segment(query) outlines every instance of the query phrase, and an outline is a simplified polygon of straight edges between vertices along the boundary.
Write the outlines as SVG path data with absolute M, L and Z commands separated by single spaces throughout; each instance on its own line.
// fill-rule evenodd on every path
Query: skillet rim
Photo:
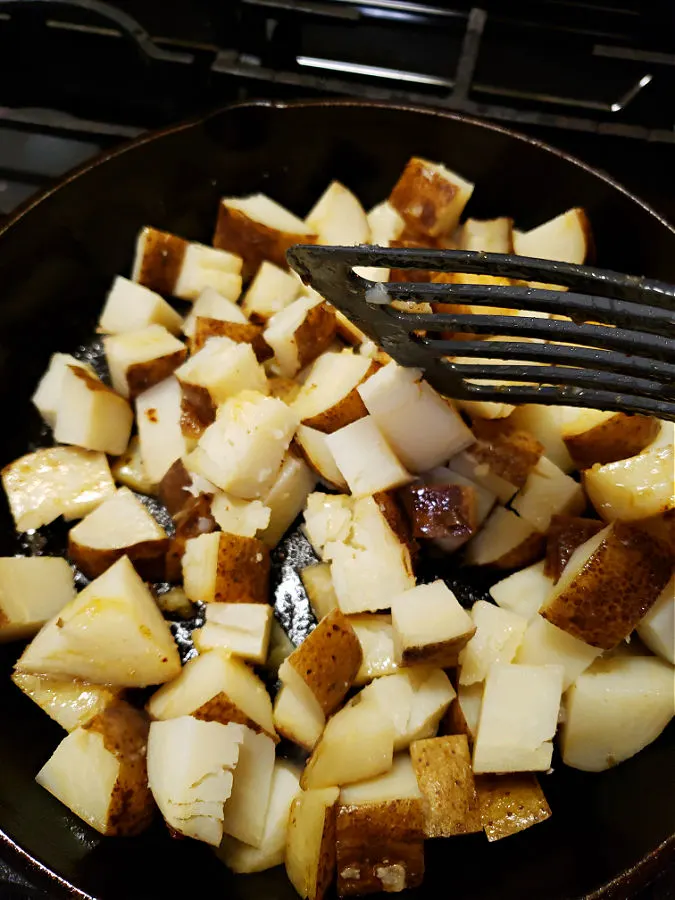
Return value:
M 650 205 L 607 173 L 548 143 L 499 124 L 453 111 L 403 104 L 337 98 L 333 99 L 299 100 L 288 101 L 267 99 L 258 99 L 226 105 L 158 130 L 153 130 L 104 151 L 67 173 L 55 183 L 22 203 L 0 227 L 0 241 L 12 227 L 61 188 L 103 164 L 149 142 L 196 127 L 233 110 L 245 108 L 260 108 L 279 111 L 288 108 L 341 107 L 390 109 L 454 120 L 482 129 L 504 135 L 547 152 L 584 171 L 615 189 L 654 218 L 671 233 L 675 242 L 675 226 Z M 636 863 L 580 900 L 627 900 L 634 891 L 645 888 L 670 865 L 675 865 L 675 832 Z M 66 896 L 80 900 L 97 900 L 93 896 L 84 892 L 70 883 L 19 846 L 10 836 L 0 829 L 0 850 L 13 866 L 28 879 L 36 879 L 38 885 L 56 887 Z

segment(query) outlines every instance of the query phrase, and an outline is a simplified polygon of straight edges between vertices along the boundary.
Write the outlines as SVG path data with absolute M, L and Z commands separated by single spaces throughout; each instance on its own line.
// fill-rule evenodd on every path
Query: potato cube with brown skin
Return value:
M 520 570 L 493 585 L 489 590 L 491 596 L 498 606 L 507 611 L 514 613 L 529 622 L 534 618 L 551 593 L 553 586 L 553 580 L 545 574 L 545 565 L 543 561 Z
M 584 210 L 580 208 L 574 208 L 526 232 L 514 232 L 514 248 L 516 254 L 529 257 L 579 264 L 584 263 L 592 247 L 592 235 L 590 223 Z
M 232 722 L 245 725 L 256 732 L 268 734 L 273 740 L 278 741 L 273 722 L 271 700 L 263 683 L 245 663 L 220 650 L 212 650 L 188 661 L 176 679 L 158 690 L 148 701 L 147 710 L 152 719 L 161 720 L 190 716 L 200 720 L 224 723 Z
M 331 495 L 316 491 L 308 496 L 304 516 L 304 532 L 318 555 L 323 557 L 327 546 L 335 542 L 344 542 L 349 539 L 355 502 L 350 495 Z M 368 501 L 359 501 L 362 506 Z
M 457 694 L 442 722 L 440 730 L 442 734 L 462 734 L 466 735 L 472 747 L 477 732 L 484 691 L 484 686 L 481 681 L 471 685 L 458 685 Z
M 272 349 L 264 339 L 262 326 L 247 322 L 243 324 L 218 319 L 199 316 L 195 321 L 194 334 L 190 341 L 190 348 L 193 353 L 197 352 L 203 348 L 207 342 L 213 338 L 224 337 L 236 343 L 250 344 L 259 363 L 269 360 L 273 355 Z
M 182 325 L 182 331 L 185 336 L 191 339 L 195 339 L 198 319 L 202 318 L 235 324 L 247 325 L 249 321 L 241 308 L 234 300 L 224 296 L 212 288 L 205 288 L 200 294 L 192 306 Z
M 175 461 L 185 456 L 188 450 L 188 441 L 183 434 L 181 426 L 182 404 L 182 394 L 180 385 L 176 378 L 171 376 L 143 393 L 136 400 L 136 417 L 142 462 L 149 479 L 154 483 L 159 483 Z
M 268 526 L 257 537 L 270 548 L 275 547 L 302 511 L 309 496 L 316 486 L 316 477 L 304 461 L 290 451 L 285 455 L 282 465 L 274 482 L 262 498 L 264 505 L 270 509 L 270 520 Z
M 550 818 L 551 811 L 536 776 L 528 773 L 516 774 L 480 775 L 475 779 L 480 806 L 481 821 L 488 841 L 492 842 L 515 834 Z
M 350 616 L 350 622 L 361 646 L 363 657 L 362 663 L 353 683 L 358 686 L 364 685 L 379 677 L 392 674 L 397 671 L 399 667 L 396 659 L 392 621 L 390 615 L 382 615 L 365 614 Z
M 193 503 L 201 495 L 207 495 L 209 499 L 219 492 L 217 488 L 201 476 L 188 471 L 182 459 L 177 459 L 166 472 L 159 484 L 157 490 L 158 496 L 173 518 L 177 517 L 188 505 Z
M 59 612 L 75 595 L 73 573 L 66 560 L 60 558 L 40 557 L 9 557 L 0 559 L 0 643 L 30 637 L 36 633 L 44 623 Z
M 81 366 L 67 366 L 61 380 L 61 393 L 54 428 L 54 439 L 60 443 L 73 445 L 114 455 L 123 453 L 128 444 L 133 422 L 133 412 L 128 402 Z
M 388 201 L 384 201 L 371 209 L 367 215 L 367 219 L 371 234 L 371 240 L 374 245 L 386 247 L 393 240 L 400 238 L 405 229 L 405 221 Z
M 472 538 L 467 547 L 465 562 L 469 565 L 487 565 L 501 569 L 512 569 L 527 566 L 542 557 L 545 546 L 545 536 L 513 511 L 498 506 L 492 513 L 478 534 Z
M 555 515 L 551 519 L 547 533 L 546 554 L 544 565 L 544 574 L 556 584 L 567 563 L 576 549 L 603 529 L 604 523 L 598 520 L 572 516 L 560 515 Z
M 576 409 L 556 406 L 544 406 L 536 404 L 525 404 L 518 407 L 506 421 L 513 427 L 528 433 L 543 445 L 545 456 L 567 474 L 576 468 L 570 456 L 562 436 L 562 431 L 567 417 L 576 414 Z
M 95 374 L 90 366 L 69 354 L 55 353 L 50 359 L 49 366 L 40 381 L 31 399 L 46 423 L 52 428 L 55 424 L 58 410 L 61 400 L 61 387 L 64 376 L 70 367 L 79 367 L 93 376 Z
M 597 534 L 575 551 L 541 612 L 545 619 L 587 644 L 610 651 L 629 635 L 655 602 L 671 576 L 673 567 L 672 556 L 667 548 L 638 529 L 627 524 L 617 522 Z
M 149 786 L 167 825 L 179 834 L 205 842 L 215 847 L 219 846 L 223 836 L 224 803 L 232 796 L 233 772 L 238 764 L 247 729 L 240 724 L 201 721 L 190 716 L 182 716 L 166 721 L 152 722 L 148 737 L 147 764 Z
M 295 692 L 291 684 L 284 684 L 276 695 L 274 706 L 274 724 L 278 734 L 310 752 L 314 749 L 325 727 L 326 719 L 319 705 L 307 696 L 306 692 Z
M 219 532 L 200 535 L 187 541 L 182 562 L 184 588 L 188 598 L 194 602 L 267 603 L 269 598 L 270 555 L 267 546 L 257 539 Z
M 240 744 L 239 757 L 234 775 L 232 790 L 224 808 L 223 830 L 225 834 L 252 846 L 259 846 L 263 839 L 267 809 L 269 804 L 275 757 L 275 744 L 269 736 L 253 732 L 248 728 L 244 728 L 244 741 Z
M 113 704 L 118 703 L 122 694 L 122 689 L 104 685 L 98 685 L 79 680 L 51 678 L 47 676 L 16 671 L 12 675 L 12 682 L 40 707 L 51 718 L 69 732 L 85 725 Z
M 214 491 L 211 503 L 211 514 L 222 531 L 246 537 L 255 537 L 258 532 L 266 529 L 270 522 L 271 510 L 258 500 L 250 501 L 241 500 L 219 491 Z
M 448 461 L 448 468 L 452 471 L 489 492 L 502 503 L 508 503 L 516 493 L 520 484 L 524 484 L 529 473 L 536 462 L 532 462 L 531 457 L 514 453 L 513 448 L 508 448 L 509 464 L 502 465 L 501 455 L 496 453 L 494 446 L 483 443 L 477 443 L 468 450 L 462 452 Z
M 565 474 L 545 457 L 541 457 L 533 471 L 529 475 L 526 482 L 511 503 L 512 509 L 524 520 L 539 532 L 547 531 L 553 515 L 577 515 L 584 511 L 586 500 L 581 485 L 570 476 Z
M 524 634 L 520 645 L 515 656 L 515 663 L 529 665 L 560 665 L 563 669 L 563 691 L 567 690 L 577 679 L 582 672 L 589 667 L 602 651 L 587 644 L 548 622 L 541 616 L 537 615 L 530 622 Z
M 338 468 L 333 455 L 327 443 L 326 435 L 321 431 L 301 424 L 296 432 L 294 445 L 312 469 L 326 486 L 341 491 L 348 491 L 348 485 Z
M 242 274 L 246 277 L 256 272 L 263 261 L 268 260 L 283 269 L 287 268 L 286 251 L 295 244 L 315 243 L 317 236 L 307 225 L 282 206 L 262 193 L 241 198 L 223 198 L 220 203 L 213 243 L 215 247 L 241 256 L 244 262 Z
M 203 535 L 212 533 L 217 530 L 217 524 L 211 513 L 212 496 L 201 494 L 195 498 L 191 498 L 181 511 L 174 516 L 175 534 L 170 543 L 166 558 L 166 579 L 170 582 L 183 581 L 183 559 L 188 541 Z M 197 583 L 199 589 L 209 590 L 212 582 L 203 578 Z
M 671 442 L 628 459 L 604 465 L 595 465 L 583 473 L 584 487 L 591 502 L 600 516 L 606 521 L 619 521 L 635 522 L 651 518 L 668 516 L 675 507 L 675 446 Z
M 141 455 L 139 438 L 135 434 L 131 439 L 124 453 L 115 460 L 111 467 L 111 473 L 117 483 L 129 488 L 138 493 L 149 495 L 156 493 L 158 487 L 148 476 Z
M 328 435 L 326 442 L 335 459 L 338 468 L 345 479 L 352 494 L 356 497 L 366 496 L 398 487 L 413 480 L 413 476 L 405 469 L 389 445 L 371 416 L 366 416 Z
M 116 334 L 143 329 L 151 325 L 161 325 L 174 335 L 181 331 L 182 317 L 160 295 L 142 285 L 117 275 L 107 296 L 99 321 L 98 330 L 105 334 Z
M 150 825 L 154 812 L 154 803 L 148 786 L 146 763 L 146 748 L 148 737 L 148 722 L 143 714 L 126 703 L 121 702 L 109 707 L 82 727 L 77 728 L 64 738 L 36 777 L 37 782 L 88 824 L 104 835 L 131 836 L 140 834 Z
M 353 683 L 362 662 L 361 646 L 347 618 L 337 609 L 328 614 L 284 662 L 279 670 L 279 676 L 283 684 L 291 684 L 295 693 L 308 692 L 326 715 L 333 713 L 340 705 Z
M 169 539 L 165 531 L 128 488 L 121 488 L 69 531 L 68 539 L 68 553 L 71 560 L 89 578 L 96 578 L 122 556 L 127 556 L 141 575 L 149 581 L 161 581 L 165 570 L 165 558 L 169 545 Z
M 672 577 L 657 600 L 646 615 L 642 619 L 637 627 L 638 636 L 651 651 L 675 666 L 675 577 Z
M 340 353 L 325 352 L 314 362 L 300 391 L 291 405 L 303 424 L 323 432 L 329 434 L 365 416 L 368 412 L 357 389 L 361 383 L 375 373 L 377 366 L 372 360 L 354 353 L 350 350 L 345 350 Z
M 143 329 L 105 337 L 103 342 L 113 388 L 121 395 L 133 399 L 164 380 L 185 360 L 187 353 L 185 345 L 160 325 L 152 325 Z
M 580 676 L 566 694 L 564 700 L 564 716 L 560 747 L 565 764 L 584 771 L 595 772 L 603 771 L 635 755 L 658 737 L 675 714 L 675 694 L 673 690 L 673 667 L 657 657 L 617 656 L 598 660 Z
M 196 648 L 201 653 L 214 649 L 222 649 L 250 662 L 263 665 L 267 659 L 273 610 L 271 606 L 255 603 L 211 603 L 206 607 L 205 624 L 191 633 Z
M 468 613 L 463 609 L 450 589 L 440 580 L 430 584 L 419 585 L 391 599 L 391 611 L 397 662 L 404 666 L 424 664 L 446 668 L 456 665 L 459 653 L 477 630 Z
M 216 420 L 203 434 L 196 449 L 189 459 L 189 466 L 225 491 L 242 499 L 256 499 L 264 495 L 274 484 L 299 421 L 297 415 L 281 401 L 253 391 L 243 391 L 235 397 L 228 400 L 219 408 Z
M 302 284 L 293 272 L 289 272 L 266 260 L 263 261 L 251 282 L 241 304 L 242 311 L 254 322 L 267 322 L 273 315 L 289 305 L 298 298 L 302 290 Z
M 333 181 L 325 191 L 306 217 L 305 222 L 317 235 L 317 244 L 346 246 L 370 243 L 371 236 L 367 216 L 356 196 L 338 181 Z
M 215 409 L 229 398 L 245 390 L 257 391 L 262 394 L 268 394 L 267 378 L 256 358 L 252 346 L 244 343 L 236 343 L 225 337 L 216 337 L 209 340 L 203 348 L 195 353 L 175 371 L 175 376 L 183 388 L 183 402 L 194 403 L 199 413 L 200 401 L 199 393 L 203 395 L 202 403 L 212 407 L 211 421 L 215 418 Z
M 484 680 L 492 666 L 497 663 L 510 663 L 514 657 L 527 627 L 526 619 L 506 609 L 501 608 L 480 599 L 471 608 L 471 618 L 475 627 L 475 633 L 462 652 L 459 658 L 460 672 L 459 684 L 464 685 L 471 685 Z
M 468 540 L 477 530 L 476 491 L 470 486 L 446 484 L 440 485 L 416 482 L 401 489 L 398 494 L 412 524 L 412 537 L 438 540 L 446 552 L 451 552 L 450 548 L 456 549 Z
M 439 163 L 434 163 L 418 157 L 411 157 L 389 197 L 389 202 L 404 220 L 409 229 L 422 235 L 436 238 L 451 234 L 456 227 L 463 211 L 473 191 L 474 185 Z
M 478 729 L 473 752 L 473 769 L 475 774 L 527 771 L 547 771 L 550 767 L 553 749 L 552 740 L 556 731 L 562 693 L 563 667 L 552 665 L 535 666 L 494 664 L 487 675 Z
M 338 787 L 330 786 L 322 789 L 302 791 L 294 800 L 291 806 L 286 842 L 285 858 L 286 874 L 302 900 L 323 900 L 333 880 L 336 856 L 336 809 L 339 793 Z
M 449 837 L 459 834 L 473 833 L 482 830 L 478 800 L 471 764 L 471 757 L 467 735 L 461 734 L 414 741 L 410 748 L 412 763 L 424 801 L 425 836 L 430 838 L 437 837 Z
M 25 650 L 16 666 L 18 671 L 61 677 L 68 676 L 102 684 L 110 684 L 122 687 L 142 687 L 163 683 L 175 677 L 181 670 L 180 657 L 169 627 L 163 618 L 152 595 L 127 558 L 123 557 L 72 599 L 46 624 Z
M 302 296 L 269 318 L 263 334 L 264 340 L 272 349 L 281 374 L 286 377 L 293 377 L 302 369 L 312 362 L 332 344 L 336 328 L 334 311 L 319 297 Z
M 85 516 L 116 491 L 106 456 L 102 453 L 84 450 L 78 447 L 64 447 L 58 446 L 40 449 L 19 458 L 2 469 L 2 482 L 17 531 L 22 532 L 39 528 L 50 523 L 60 516 L 68 520 Z
M 659 431 L 659 420 L 650 417 L 586 409 L 580 409 L 576 418 L 570 416 L 563 428 L 562 435 L 568 450 L 576 466 L 580 469 L 585 469 L 597 463 L 605 464 L 629 458 L 643 451 L 654 439 Z

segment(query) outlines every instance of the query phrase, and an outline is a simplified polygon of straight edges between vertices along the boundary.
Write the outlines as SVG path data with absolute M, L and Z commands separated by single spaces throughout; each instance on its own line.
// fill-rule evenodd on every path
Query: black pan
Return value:
M 449 114 L 362 104 L 361 103 L 255 104 L 232 108 L 142 139 L 95 161 L 25 208 L 0 233 L 0 392 L 3 421 L 0 443 L 1 465 L 24 452 L 40 431 L 28 398 L 52 351 L 73 349 L 90 338 L 105 291 L 115 274 L 129 271 L 135 233 L 144 223 L 209 243 L 220 195 L 264 191 L 303 215 L 333 177 L 345 182 L 369 206 L 385 197 L 410 154 L 442 160 L 478 184 L 469 212 L 476 217 L 511 215 L 526 229 L 573 205 L 585 206 L 596 231 L 598 262 L 604 266 L 675 281 L 675 230 L 649 208 L 604 175 L 551 148 L 498 127 Z M 414 897 L 483 900 L 572 900 L 584 897 L 626 898 L 675 857 L 675 729 L 671 726 L 659 740 L 632 760 L 598 776 L 561 768 L 542 780 L 554 814 L 549 822 L 491 846 L 478 835 L 428 844 L 426 885 Z M 34 776 L 63 736 L 61 730 L 9 683 L 9 671 L 21 648 L 11 645 L 0 648 L 0 841 L 0 855 L 14 854 L 35 878 L 46 880 L 51 895 L 120 900 L 211 896 L 240 900 L 289 900 L 295 896 L 281 869 L 242 878 L 233 878 L 204 845 L 172 841 L 160 825 L 142 838 L 102 839 L 34 783 Z M 0 512 L 0 554 L 18 552 L 11 521 L 4 505 Z

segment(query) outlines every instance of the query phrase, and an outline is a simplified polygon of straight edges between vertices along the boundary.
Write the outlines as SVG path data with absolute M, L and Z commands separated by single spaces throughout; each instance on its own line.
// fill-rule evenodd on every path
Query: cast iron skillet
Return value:
M 0 433 L 0 465 L 24 453 L 40 429 L 28 398 L 52 351 L 73 349 L 90 338 L 102 300 L 113 275 L 129 271 L 135 233 L 145 223 L 209 243 L 220 195 L 264 191 L 302 215 L 333 177 L 345 182 L 369 206 L 386 196 L 409 155 L 416 154 L 442 160 L 478 184 L 468 212 L 476 217 L 511 215 L 526 229 L 573 205 L 587 208 L 596 233 L 598 261 L 604 266 L 675 281 L 675 230 L 650 209 L 604 175 L 557 151 L 504 129 L 457 115 L 348 102 L 262 103 L 234 107 L 145 138 L 96 160 L 26 207 L 0 233 L 0 393 L 4 424 Z M 490 846 L 481 835 L 429 843 L 425 888 L 407 896 L 436 898 L 450 894 L 458 900 L 574 900 L 578 898 L 626 897 L 675 856 L 675 782 L 672 777 L 675 730 L 672 726 L 654 745 L 614 770 L 590 776 L 555 764 L 555 774 L 542 780 L 554 814 L 549 822 Z M 145 836 L 130 840 L 101 838 L 34 783 L 34 776 L 64 734 L 9 682 L 9 671 L 21 648 L 11 644 L 0 651 L 0 854 L 15 853 L 36 878 L 44 878 L 52 895 L 123 900 L 209 895 L 237 900 L 291 900 L 295 895 L 281 870 L 235 879 L 204 847 L 190 841 L 173 842 L 159 824 Z M 0 516 L 0 555 L 18 552 L 4 498 Z

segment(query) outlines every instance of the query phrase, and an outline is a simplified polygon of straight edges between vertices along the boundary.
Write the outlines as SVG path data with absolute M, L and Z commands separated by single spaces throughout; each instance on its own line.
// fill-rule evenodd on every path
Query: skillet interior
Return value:
M 601 265 L 675 281 L 675 231 L 610 181 L 560 154 L 503 130 L 455 116 L 348 103 L 311 103 L 282 108 L 262 104 L 234 108 L 141 142 L 89 168 L 23 213 L 0 236 L 0 393 L 5 422 L 0 439 L 0 465 L 22 454 L 39 433 L 39 423 L 27 400 L 52 351 L 73 349 L 89 339 L 110 278 L 129 269 L 135 233 L 145 223 L 209 243 L 219 195 L 264 191 L 303 215 L 332 178 L 343 180 L 368 206 L 386 195 L 409 155 L 416 154 L 442 160 L 478 183 L 468 213 L 481 218 L 509 214 L 525 229 L 573 205 L 587 208 L 596 233 L 598 259 Z M 675 730 L 672 724 L 663 737 L 638 757 L 603 775 L 587 775 L 560 767 L 543 784 L 554 814 L 550 822 L 490 847 L 480 835 L 429 844 L 425 889 L 405 896 L 470 898 L 477 900 L 570 900 L 588 895 L 620 876 L 608 896 L 626 897 L 631 883 L 645 880 L 675 847 L 675 783 L 671 777 Z M 205 848 L 189 842 L 173 843 L 159 826 L 144 837 L 127 841 L 99 838 L 32 781 L 62 736 L 62 731 L 11 685 L 8 674 L 20 648 L 0 647 L 0 696 L 5 721 L 0 733 L 0 829 L 34 858 L 78 888 L 74 895 L 131 900 L 210 893 L 238 900 L 285 900 L 296 896 L 280 870 L 235 880 Z M 0 554 L 18 551 L 3 497 L 0 513 Z

